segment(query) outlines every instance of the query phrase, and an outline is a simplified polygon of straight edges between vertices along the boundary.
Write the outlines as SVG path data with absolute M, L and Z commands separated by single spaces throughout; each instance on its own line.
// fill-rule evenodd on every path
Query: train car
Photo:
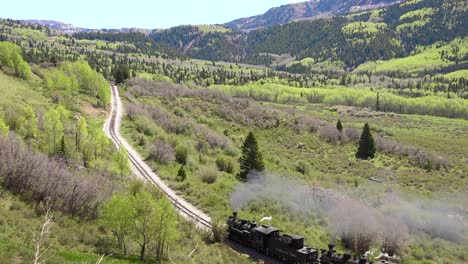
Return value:
M 334 249 L 334 244 L 328 245 L 328 250 L 322 249 L 319 256 L 319 250 L 304 245 L 304 239 L 299 236 L 293 236 L 281 234 L 281 230 L 269 225 L 258 225 L 254 222 L 237 218 L 237 213 L 235 212 L 229 218 L 227 222 L 228 228 L 228 238 L 238 243 L 264 254 L 275 258 L 285 263 L 302 264 L 396 264 L 393 262 L 385 260 L 381 260 L 374 262 L 368 262 L 366 258 L 354 258 L 349 254 L 338 254 Z
M 278 259 L 286 263 L 303 264 L 313 264 L 318 263 L 318 251 L 310 247 L 304 245 L 302 237 L 285 235 L 281 234 L 281 230 L 271 226 L 265 225 L 258 225 L 255 223 L 250 221 L 236 218 L 238 213 L 234 212 L 227 222 L 228 228 L 228 238 L 241 244 L 254 249 L 257 251 Z
M 324 249 L 321 250 L 321 255 L 319 259 L 320 260 L 319 264 L 397 264 L 395 263 L 390 261 L 384 260 L 378 260 L 374 262 L 371 262 L 367 260 L 368 259 L 364 257 L 358 258 L 353 258 L 350 254 L 344 253 L 346 254 L 338 254 L 334 249 L 334 245 L 329 243 L 328 247 L 328 251 Z

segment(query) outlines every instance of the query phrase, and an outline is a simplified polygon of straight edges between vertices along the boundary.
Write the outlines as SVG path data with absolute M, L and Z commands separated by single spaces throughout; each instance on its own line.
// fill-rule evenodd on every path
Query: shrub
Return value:
M 356 128 L 352 128 L 352 127 L 350 128 L 346 128 L 344 134 L 344 141 L 351 142 L 358 142 L 360 138 L 360 136 L 358 130 Z
M 340 139 L 341 134 L 336 127 L 329 125 L 325 125 L 320 128 L 318 132 L 319 133 L 319 137 L 326 141 L 330 143 L 337 143 Z
M 178 163 L 182 164 L 186 164 L 187 162 L 188 156 L 188 152 L 187 148 L 181 145 L 180 145 L 176 148 L 175 153 L 175 158 Z
M 153 126 L 149 120 L 144 117 L 138 116 L 135 118 L 135 122 L 136 130 L 141 133 L 144 133 L 145 135 L 152 136 L 155 134 L 155 130 Z
M 212 221 L 212 229 L 211 240 L 215 243 L 219 242 L 223 242 L 227 237 L 227 230 L 225 222 L 220 219 L 217 219 Z
M 135 142 L 140 146 L 144 146 L 146 144 L 146 140 L 144 135 L 140 133 L 134 133 L 136 134 L 132 134 L 132 137 Z
M 233 173 L 234 171 L 234 165 L 232 161 L 232 160 L 219 156 L 216 160 L 216 164 L 218 168 L 219 171 L 221 171 L 229 173 Z
M 175 160 L 175 154 L 173 149 L 171 145 L 165 142 L 158 140 L 156 140 L 150 148 L 149 153 L 149 158 L 153 160 L 157 161 L 163 164 L 166 164 L 170 162 Z
M 302 160 L 300 160 L 296 162 L 296 171 L 297 171 L 302 174 L 308 174 L 310 171 L 310 167 L 309 163 L 306 162 Z
M 217 169 L 211 166 L 206 166 L 199 169 L 198 173 L 202 182 L 209 184 L 216 182 L 218 175 L 219 174 Z
M 177 180 L 181 182 L 185 181 L 187 174 L 186 176 L 186 172 L 183 164 L 178 171 L 177 178 L 179 179 Z

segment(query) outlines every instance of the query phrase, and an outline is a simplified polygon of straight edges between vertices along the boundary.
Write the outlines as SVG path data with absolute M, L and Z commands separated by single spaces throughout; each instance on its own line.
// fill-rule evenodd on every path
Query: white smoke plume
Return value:
M 428 200 L 415 201 L 402 198 L 393 193 L 385 194 L 385 199 L 376 207 L 369 206 L 360 200 L 335 191 L 308 184 L 300 180 L 296 180 L 276 175 L 266 175 L 254 172 L 249 174 L 247 182 L 238 185 L 231 196 L 231 204 L 235 211 L 246 207 L 251 203 L 261 201 L 270 201 L 279 203 L 287 208 L 292 214 L 306 215 L 320 215 L 327 218 L 333 232 L 340 233 L 357 229 L 367 229 L 373 232 L 388 229 L 389 221 L 395 226 L 400 225 L 400 230 L 408 230 L 412 232 L 424 232 L 434 237 L 438 237 L 458 243 L 464 240 L 467 234 L 466 211 L 450 207 L 445 203 Z

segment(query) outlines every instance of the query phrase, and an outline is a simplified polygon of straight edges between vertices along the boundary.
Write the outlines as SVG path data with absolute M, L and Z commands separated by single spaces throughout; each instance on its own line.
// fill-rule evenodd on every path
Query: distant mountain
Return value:
M 155 31 L 149 36 L 158 43 L 172 47 L 193 58 L 215 61 L 225 61 L 264 65 L 275 65 L 282 66 L 296 60 L 306 59 L 306 61 L 318 63 L 327 61 L 338 62 L 352 69 L 368 61 L 386 60 L 405 57 L 415 52 L 419 52 L 418 46 L 429 46 L 438 41 L 450 42 L 456 38 L 463 38 L 468 36 L 468 12 L 463 1 L 431 0 L 422 0 L 418 1 L 407 1 L 369 12 L 361 12 L 344 16 L 335 16 L 329 18 L 304 19 L 298 22 L 265 27 L 257 30 L 227 30 L 207 31 L 194 26 L 177 27 L 162 31 Z M 332 0 L 323 0 L 315 7 L 320 10 L 331 9 Z M 347 1 L 348 6 L 344 6 L 342 2 L 334 1 L 334 10 L 341 10 L 352 7 L 351 1 Z M 356 1 L 352 3 L 370 4 L 385 3 L 381 1 Z M 462 61 L 466 61 L 465 57 L 460 50 L 453 59 L 458 58 Z M 304 72 L 297 64 L 296 72 Z M 456 67 L 467 67 L 461 63 Z
M 353 13 L 366 10 L 375 9 L 403 2 L 406 0 L 309 0 L 311 1 L 285 5 L 273 8 L 261 15 L 238 19 L 225 24 L 229 28 L 246 31 L 262 28 L 275 25 L 280 25 L 285 24 L 291 21 L 315 18 L 328 17 L 341 14 Z
M 72 34 L 80 32 L 92 31 L 90 29 L 80 28 L 81 27 L 76 27 L 70 24 L 56 21 L 52 20 L 20 20 L 24 23 L 34 24 L 38 24 L 49 28 L 55 30 L 68 34 Z
M 20 20 L 24 23 L 37 24 L 44 26 L 47 26 L 48 28 L 72 35 L 72 34 L 86 32 L 105 32 L 124 33 L 128 33 L 137 32 L 142 33 L 146 35 L 150 34 L 154 29 L 133 28 L 111 29 L 91 29 L 76 27 L 71 24 L 50 20 Z

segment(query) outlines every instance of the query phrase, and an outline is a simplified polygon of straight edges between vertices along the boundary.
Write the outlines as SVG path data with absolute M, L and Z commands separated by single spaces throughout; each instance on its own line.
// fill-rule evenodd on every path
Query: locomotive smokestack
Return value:
M 239 214 L 237 212 L 233 212 L 233 218 L 237 218 L 237 214 Z

